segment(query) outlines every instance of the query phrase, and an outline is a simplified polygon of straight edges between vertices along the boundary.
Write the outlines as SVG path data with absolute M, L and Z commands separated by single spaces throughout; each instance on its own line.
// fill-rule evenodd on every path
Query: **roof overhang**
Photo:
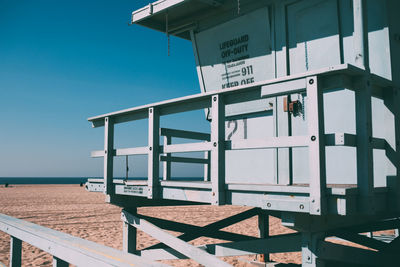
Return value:
M 140 25 L 163 32 L 179 37 L 190 40 L 190 35 L 189 30 L 196 27 L 196 22 L 198 18 L 213 12 L 217 9 L 222 8 L 224 0 L 159 0 L 144 7 L 132 12 L 132 23 Z

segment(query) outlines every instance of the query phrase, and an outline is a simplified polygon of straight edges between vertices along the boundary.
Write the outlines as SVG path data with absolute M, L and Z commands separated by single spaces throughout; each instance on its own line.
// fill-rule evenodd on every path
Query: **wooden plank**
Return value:
M 209 244 L 197 247 L 202 249 L 213 255 L 225 257 L 226 256 L 234 256 L 269 253 L 268 252 L 272 253 L 295 252 L 300 250 L 301 244 L 301 238 L 300 234 L 296 233 L 292 234 L 277 235 L 266 238 L 259 239 L 215 244 Z M 160 249 L 151 249 L 142 251 L 142 256 L 151 260 L 180 259 L 186 259 L 187 257 L 181 254 L 178 254 L 173 250 L 169 248 L 164 248 Z
M 271 137 L 264 139 L 253 139 L 233 140 L 225 141 L 225 149 L 229 150 L 252 149 L 278 148 L 297 147 L 306 147 L 310 144 L 310 140 L 309 136 L 282 136 L 280 137 Z
M 94 128 L 104 126 L 104 117 L 115 117 L 114 123 L 118 123 L 136 120 L 146 118 L 147 110 L 151 107 L 155 107 L 159 108 L 160 115 L 165 115 L 188 111 L 210 107 L 211 105 L 211 97 L 214 95 L 223 95 L 229 99 L 233 95 L 245 92 L 254 89 L 261 88 L 261 86 L 289 81 L 313 75 L 331 75 L 341 73 L 343 73 L 351 76 L 363 74 L 363 70 L 349 64 L 342 64 L 340 65 L 327 67 L 316 70 L 281 77 L 236 87 L 219 91 L 214 91 L 187 96 L 141 106 L 118 111 L 105 114 L 88 118 L 88 121 L 92 122 Z M 135 117 L 135 114 L 142 114 L 141 116 Z M 119 118 L 125 118 L 122 122 Z
M 171 157 L 165 156 L 161 156 L 159 160 L 165 162 L 163 163 L 169 162 L 169 163 L 173 162 L 188 163 L 209 164 L 209 159 L 199 158 L 182 157 L 170 156 Z M 165 179 L 163 180 L 167 180 L 169 179 Z
M 325 197 L 326 187 L 325 146 L 325 136 L 324 117 L 323 98 L 322 91 L 319 89 L 317 76 L 314 76 L 307 78 L 307 97 L 308 107 L 307 111 L 308 125 L 308 132 L 310 136 L 309 155 L 310 194 L 310 213 L 314 215 L 322 215 L 326 210 L 326 201 Z
M 365 35 L 365 31 L 366 29 L 364 21 L 364 15 L 363 4 L 364 0 L 353 0 L 353 10 L 354 28 L 354 32 L 353 39 L 354 45 L 355 65 L 363 69 L 367 68 L 366 60 L 367 54 L 365 47 L 366 47 L 364 43 L 366 38 Z
M 191 143 L 179 144 L 175 144 L 167 145 L 163 147 L 163 152 L 166 153 L 170 153 L 189 152 L 195 152 L 210 151 L 212 148 L 212 143 L 208 142 L 200 142 L 198 143 Z
M 165 128 L 161 128 L 160 131 L 160 135 L 163 136 L 167 136 L 177 138 L 192 139 L 197 140 L 210 141 L 210 134 L 206 133 L 199 132 L 189 131 L 174 129 Z
M 159 186 L 160 181 L 159 180 L 159 138 L 160 140 L 159 131 L 160 119 L 157 108 L 149 108 L 148 136 L 149 147 L 148 154 L 148 198 L 151 199 L 158 198 L 160 193 Z
M 128 211 L 123 210 L 121 216 L 122 220 L 130 224 L 140 230 L 148 234 L 182 254 L 206 266 L 232 266 L 225 262 L 211 255 L 200 249 L 195 247 L 180 239 L 164 231 L 158 227 L 143 219 L 139 216 L 132 216 Z
M 147 155 L 149 150 L 147 146 L 145 147 L 141 147 L 127 148 L 123 148 L 115 149 L 114 151 L 114 155 L 117 156 L 121 156 L 138 155 Z
M 223 205 L 225 201 L 225 142 L 225 108 L 222 95 L 214 95 L 212 98 L 212 108 L 211 115 L 212 113 L 211 130 L 211 141 L 212 145 L 211 150 L 211 172 L 212 194 L 212 204 L 217 205 Z
M 123 251 L 128 253 L 137 254 L 138 252 L 136 248 L 137 248 L 137 229 L 131 225 L 125 222 L 122 222 L 123 226 Z M 136 215 L 137 213 L 137 208 L 130 208 L 129 211 L 131 214 Z
M 96 266 L 101 267 L 105 266 L 124 267 L 132 266 L 133 263 L 136 266 L 167 266 L 160 263 L 152 262 L 135 255 L 126 253 L 116 249 L 98 244 L 94 242 L 72 236 L 68 234 L 51 229 L 25 221 L 2 214 L 0 214 L 0 230 L 20 240 L 30 244 L 62 260 L 78 266 Z
M 114 124 L 111 118 L 107 116 L 104 120 L 105 124 L 104 145 L 104 172 L 103 177 L 105 181 L 105 193 L 108 195 L 113 195 L 114 193 L 113 176 L 113 165 L 114 143 Z
M 299 78 L 301 79 L 296 79 L 284 82 L 271 84 L 269 85 L 262 86 L 261 93 L 261 97 L 271 97 L 296 93 L 298 93 L 302 91 L 305 91 L 306 85 L 306 79 L 304 78 Z
M 170 180 L 171 174 L 171 155 L 170 153 L 163 154 L 165 155 L 160 157 L 160 161 L 164 161 L 163 164 L 163 180 Z M 171 143 L 171 137 L 169 136 L 164 136 L 164 140 L 163 145 L 170 145 Z M 162 133 L 162 129 L 161 128 L 160 135 L 164 135 Z
M 22 244 L 22 241 L 19 239 L 13 236 L 11 236 L 10 239 L 10 267 L 20 267 L 21 265 Z

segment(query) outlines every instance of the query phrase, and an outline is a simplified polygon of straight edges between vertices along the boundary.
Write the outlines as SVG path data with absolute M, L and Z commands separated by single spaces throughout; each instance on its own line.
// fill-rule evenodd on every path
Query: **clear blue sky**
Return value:
M 0 0 L 0 177 L 31 176 L 57 176 L 72 177 L 102 176 L 102 159 L 90 159 L 90 150 L 103 149 L 103 128 L 92 130 L 88 117 L 135 106 L 200 92 L 198 83 L 192 49 L 190 42 L 175 38 L 171 38 L 171 57 L 167 56 L 167 41 L 164 34 L 135 25 L 128 28 L 131 12 L 147 4 L 152 1 L 86 1 Z M 146 138 L 146 123 L 139 123 L 141 130 L 134 126 L 122 126 L 117 129 L 117 146 L 126 147 L 132 144 L 136 145 Z M 169 121 L 172 126 L 193 130 L 203 129 L 205 125 L 192 122 L 189 116 L 185 116 L 180 127 L 173 118 Z M 147 167 L 143 159 L 138 159 L 136 163 L 131 161 L 132 176 L 143 176 Z M 184 175 L 198 176 L 200 168 L 196 168 L 197 173 L 190 172 L 190 168 L 182 166 L 172 175 Z M 117 161 L 115 175 L 123 175 L 122 163 Z M 194 115 L 202 115 L 200 110 Z

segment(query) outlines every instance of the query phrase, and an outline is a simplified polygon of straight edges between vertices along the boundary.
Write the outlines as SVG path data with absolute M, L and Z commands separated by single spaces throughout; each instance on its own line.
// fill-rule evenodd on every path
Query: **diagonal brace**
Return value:
M 188 233 L 189 232 L 195 232 L 202 231 L 203 235 L 208 237 L 226 240 L 233 241 L 254 240 L 258 238 L 246 235 L 238 234 L 220 230 L 214 231 L 203 231 L 203 228 L 204 227 L 192 225 L 184 223 L 176 222 L 159 218 L 152 217 L 143 215 L 141 215 L 141 219 L 142 218 L 165 230 Z
M 194 240 L 195 239 L 202 236 L 208 236 L 210 232 L 215 232 L 222 228 L 226 227 L 247 219 L 259 214 L 261 209 L 257 208 L 253 208 L 238 214 L 229 217 L 213 223 L 207 225 L 203 227 L 198 228 L 195 232 L 187 233 L 178 236 L 179 239 L 186 241 Z M 151 249 L 160 248 L 164 247 L 160 244 L 158 244 L 145 249 Z
M 160 228 L 143 219 L 140 215 L 134 216 L 125 210 L 123 210 L 121 216 L 121 220 L 152 236 L 173 249 L 186 256 L 193 259 L 199 263 L 206 266 L 221 266 L 223 267 L 232 266 L 227 263 L 208 253 L 196 247 L 191 245 L 184 241 L 166 232 Z

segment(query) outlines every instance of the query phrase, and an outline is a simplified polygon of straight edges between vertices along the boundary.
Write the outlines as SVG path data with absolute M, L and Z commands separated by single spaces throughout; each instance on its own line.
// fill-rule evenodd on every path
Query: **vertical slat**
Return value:
M 224 148 L 225 130 L 225 109 L 221 95 L 213 95 L 212 98 L 212 110 L 211 133 L 211 141 L 213 145 L 211 151 L 211 172 L 212 194 L 212 204 L 217 205 L 224 205 L 225 193 L 224 194 L 225 187 L 225 152 Z
M 114 139 L 114 124 L 111 117 L 106 117 L 105 120 L 105 128 L 104 151 L 105 152 L 104 159 L 104 173 L 105 189 L 105 193 L 108 195 L 113 195 L 114 193 L 113 178 L 113 161 Z
M 137 243 L 137 230 L 135 227 L 124 221 L 123 222 L 123 251 L 128 253 L 137 254 L 137 249 L 136 251 Z M 135 208 L 129 208 L 129 213 L 135 216 L 137 215 L 137 209 Z
M 323 96 L 318 87 L 318 80 L 316 76 L 307 78 L 307 91 L 308 107 L 307 112 L 308 126 L 308 130 L 310 138 L 309 153 L 309 163 L 310 185 L 310 214 L 317 215 L 323 214 L 326 208 L 326 204 L 325 193 L 326 189 L 325 146 L 324 138 L 325 134 L 324 125 L 324 119 Z
M 268 213 L 264 210 L 261 210 L 258 216 L 258 222 L 259 234 L 260 238 L 268 238 L 269 236 L 269 217 Z M 260 261 L 263 262 L 269 262 L 270 260 L 269 255 L 267 252 L 266 254 L 262 254 L 261 257 Z
M 363 4 L 364 0 L 353 0 L 353 8 L 354 30 L 354 36 L 353 38 L 354 42 L 355 64 L 355 65 L 359 67 L 364 68 L 366 67 L 366 53 L 365 44 L 366 46 L 365 39 L 365 22 L 364 24 L 365 18 L 364 20 Z
M 166 153 L 165 155 L 167 159 L 167 160 L 163 162 L 163 180 L 170 180 L 171 176 L 171 162 L 169 161 L 171 156 L 171 153 Z M 171 136 L 164 136 L 164 146 L 166 145 L 170 145 L 171 143 Z
M 68 267 L 69 265 L 69 263 L 54 256 L 53 257 L 53 267 Z
M 204 181 L 210 181 L 210 163 L 206 164 L 204 164 Z M 210 160 L 211 155 L 210 151 L 205 151 L 204 153 L 204 157 L 205 159 L 209 159 Z
M 153 199 L 158 198 L 160 181 L 159 180 L 159 138 L 160 140 L 159 131 L 160 119 L 157 108 L 149 108 L 148 142 L 149 149 L 148 154 L 148 198 Z
M 370 81 L 365 77 L 357 77 L 354 83 L 356 91 L 356 123 L 357 145 L 357 184 L 361 197 L 361 209 L 365 212 L 374 213 L 373 190 L 374 192 L 373 169 L 373 148 L 371 143 L 372 141 L 372 109 L 371 90 Z
M 20 267 L 21 265 L 22 244 L 22 241 L 12 236 L 11 235 L 10 244 L 10 267 Z

